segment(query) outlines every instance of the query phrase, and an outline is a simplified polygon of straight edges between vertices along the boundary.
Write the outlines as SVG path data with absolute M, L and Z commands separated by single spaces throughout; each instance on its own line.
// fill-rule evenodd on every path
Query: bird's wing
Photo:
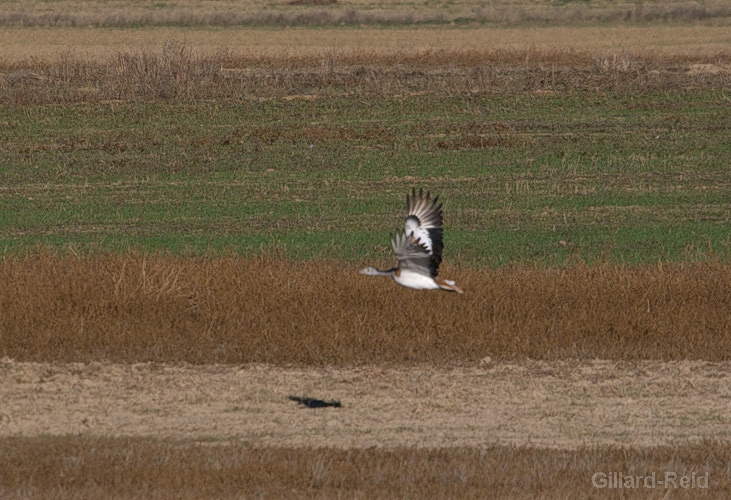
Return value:
M 415 240 L 419 240 L 423 245 L 436 259 L 437 267 L 441 261 L 441 257 L 443 249 L 443 232 L 442 223 L 443 219 L 442 204 L 437 204 L 439 196 L 431 199 L 428 191 L 425 196 L 422 189 L 417 193 L 413 188 L 411 195 L 407 195 L 407 209 L 408 213 L 405 223 L 405 231 L 406 235 L 412 236 Z
M 398 232 L 395 236 L 391 238 L 391 244 L 398 261 L 398 268 L 402 270 L 410 270 L 426 276 L 436 277 L 438 274 L 438 269 L 441 258 L 430 252 L 421 241 L 403 232 Z

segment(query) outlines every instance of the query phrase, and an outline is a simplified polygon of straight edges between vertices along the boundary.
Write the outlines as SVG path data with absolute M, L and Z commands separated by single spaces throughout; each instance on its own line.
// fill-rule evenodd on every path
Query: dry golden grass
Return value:
M 357 264 L 288 260 L 270 257 L 161 257 L 134 255 L 59 256 L 36 252 L 27 256 L 8 256 L 0 266 L 0 356 L 37 361 L 155 361 L 205 363 L 265 362 L 278 364 L 327 365 L 424 362 L 438 364 L 469 362 L 488 356 L 503 359 L 535 358 L 680 359 L 728 360 L 731 347 L 731 266 L 721 263 L 660 265 L 630 268 L 607 265 L 546 269 L 527 267 L 492 269 L 443 269 L 443 276 L 454 279 L 467 292 L 463 295 L 408 290 L 388 280 L 357 275 Z
M 444 50 L 449 51 L 570 51 L 591 53 L 596 56 L 621 52 L 652 52 L 664 55 L 679 55 L 712 58 L 720 52 L 728 53 L 731 47 L 731 36 L 727 26 L 684 25 L 676 26 L 563 26 L 535 28 L 512 28 L 428 26 L 417 29 L 383 29 L 366 27 L 355 29 L 321 28 L 271 28 L 214 30 L 197 28 L 165 27 L 146 29 L 45 28 L 39 27 L 0 29 L 0 60 L 20 61 L 32 58 L 55 59 L 64 54 L 87 58 L 110 58 L 121 50 L 136 54 L 142 51 L 157 51 L 167 39 L 179 39 L 204 53 L 214 53 L 218 47 L 233 47 L 242 53 L 275 56 L 321 56 L 333 51 L 380 54 Z
M 645 449 L 591 448 L 569 451 L 497 446 L 482 450 L 469 448 L 433 449 L 412 448 L 351 450 L 296 448 L 250 448 L 244 445 L 213 446 L 147 439 L 64 437 L 23 438 L 0 439 L 0 495 L 4 498 L 145 498 L 149 499 L 218 498 L 393 498 L 569 499 L 582 498 L 600 499 L 621 498 L 727 499 L 731 494 L 731 484 L 728 479 L 731 447 L 726 443 L 707 442 L 679 447 L 662 447 Z M 649 475 L 655 472 L 657 479 L 663 479 L 666 472 L 697 477 L 708 474 L 707 488 L 670 488 L 600 489 L 593 486 L 591 478 L 597 472 L 617 472 L 626 475 Z

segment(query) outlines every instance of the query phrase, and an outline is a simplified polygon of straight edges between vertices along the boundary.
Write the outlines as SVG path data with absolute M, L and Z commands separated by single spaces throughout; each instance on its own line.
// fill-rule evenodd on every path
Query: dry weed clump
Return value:
M 21 104 L 64 102 L 68 100 L 80 102 L 97 102 L 101 100 L 136 99 L 189 99 L 200 93 L 201 89 L 214 84 L 215 80 L 221 76 L 223 61 L 226 55 L 225 49 L 203 56 L 195 53 L 189 47 L 174 38 L 164 43 L 160 52 L 145 51 L 135 54 L 121 52 L 102 62 L 94 62 L 62 53 L 55 61 L 48 63 L 32 60 L 25 64 L 14 64 L 5 72 L 0 74 L 0 92 L 5 91 L 6 102 Z M 43 95 L 34 96 L 42 88 Z
M 230 363 L 261 362 L 285 365 L 341 365 L 384 363 L 430 363 L 439 365 L 473 362 L 487 356 L 499 359 L 562 359 L 567 358 L 728 360 L 731 346 L 731 266 L 720 263 L 623 267 L 610 264 L 547 269 L 527 266 L 496 269 L 444 269 L 444 276 L 455 279 L 467 293 L 419 292 L 400 287 L 389 280 L 358 276 L 358 265 L 323 261 L 294 261 L 268 256 L 185 257 L 105 254 L 77 257 L 38 252 L 25 256 L 7 256 L 0 267 L 0 356 L 29 361 L 76 361 Z
M 579 52 L 572 50 L 441 50 L 328 52 L 320 54 L 262 54 L 238 53 L 223 47 L 211 52 L 197 52 L 178 40 L 172 39 L 163 44 L 162 51 L 122 52 L 107 58 L 87 58 L 65 54 L 51 60 L 34 58 L 14 62 L 0 61 L 0 104 L 22 105 L 85 102 L 104 102 L 110 100 L 180 100 L 203 99 L 256 100 L 302 94 L 334 95 L 383 94 L 418 92 L 441 94 L 603 89 L 626 91 L 725 87 L 731 79 L 731 52 L 717 54 L 712 57 L 620 52 L 605 53 Z M 700 64 L 707 65 L 715 71 L 691 71 Z
M 411 448 L 340 450 L 325 448 L 253 448 L 236 442 L 222 447 L 160 440 L 69 436 L 34 438 L 3 438 L 0 442 L 0 496 L 30 498 L 139 498 L 144 491 L 144 498 L 247 498 L 253 496 L 267 498 L 432 498 L 558 499 L 575 498 L 612 499 L 620 492 L 625 499 L 647 499 L 648 491 L 673 492 L 673 498 L 689 499 L 696 498 L 725 499 L 731 495 L 731 487 L 727 478 L 731 449 L 727 443 L 713 442 L 652 448 L 628 449 L 610 447 L 561 450 L 496 445 L 485 449 L 465 448 L 439 449 Z M 592 476 L 596 473 L 621 472 L 625 475 L 652 475 L 664 480 L 666 471 L 681 476 L 708 477 L 708 483 L 694 483 L 695 488 L 658 488 L 598 489 L 592 483 Z

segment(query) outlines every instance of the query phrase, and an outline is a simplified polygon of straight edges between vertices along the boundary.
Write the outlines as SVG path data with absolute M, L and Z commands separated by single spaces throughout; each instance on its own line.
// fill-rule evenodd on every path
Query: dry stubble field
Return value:
M 602 26 L 492 29 L 486 26 L 379 29 L 192 30 L 182 37 L 203 56 L 172 58 L 154 52 L 179 26 L 132 30 L 64 26 L 65 18 L 46 28 L 36 11 L 40 26 L 2 30 L 0 87 L 6 111 L 27 110 L 29 120 L 2 122 L 6 153 L 18 163 L 4 166 L 3 202 L 6 252 L 0 265 L 0 345 L 3 406 L 0 410 L 0 496 L 11 498 L 316 498 L 452 497 L 495 498 L 728 498 L 731 492 L 729 430 L 731 410 L 731 293 L 727 250 L 728 188 L 721 165 L 729 148 L 718 147 L 716 160 L 692 156 L 700 141 L 671 114 L 659 123 L 671 130 L 673 153 L 706 163 L 663 172 L 637 148 L 625 156 L 639 172 L 584 172 L 581 157 L 548 177 L 551 187 L 569 181 L 572 189 L 540 188 L 544 172 L 527 169 L 521 178 L 498 170 L 440 177 L 425 171 L 357 174 L 324 184 L 305 162 L 291 191 L 281 191 L 281 179 L 260 178 L 254 164 L 249 172 L 265 210 L 240 217 L 247 231 L 270 223 L 274 240 L 304 224 L 320 228 L 315 216 L 280 208 L 294 198 L 312 202 L 319 188 L 338 202 L 359 189 L 398 188 L 362 222 L 362 205 L 351 205 L 341 243 L 310 237 L 326 247 L 325 258 L 313 260 L 265 251 L 265 255 L 175 255 L 176 227 L 192 224 L 188 214 L 212 196 L 193 169 L 171 180 L 154 169 L 171 161 L 163 152 L 181 139 L 216 156 L 218 141 L 176 128 L 171 141 L 162 134 L 149 141 L 160 153 L 130 157 L 130 172 L 85 170 L 84 163 L 122 159 L 129 149 L 79 125 L 77 137 L 52 130 L 33 147 L 22 132 L 37 111 L 101 109 L 144 116 L 136 104 L 161 106 L 163 118 L 181 102 L 205 100 L 222 103 L 264 99 L 282 103 L 249 138 L 263 158 L 300 139 L 332 146 L 335 160 L 349 160 L 326 135 L 361 141 L 360 131 L 336 126 L 278 129 L 275 125 L 311 94 L 335 109 L 339 100 L 418 103 L 426 94 L 436 102 L 484 93 L 544 96 L 629 93 L 651 114 L 695 97 L 711 103 L 705 138 L 728 127 L 721 103 L 728 88 L 729 35 L 712 24 Z M 652 249 L 639 250 L 641 265 L 620 264 L 635 249 L 636 241 L 589 262 L 571 242 L 536 243 L 555 265 L 530 265 L 529 258 L 505 245 L 507 265 L 488 267 L 467 240 L 483 192 L 475 184 L 497 175 L 506 205 L 488 213 L 523 232 L 538 231 L 555 212 L 523 201 L 516 193 L 559 201 L 553 228 L 562 219 L 589 226 L 648 219 L 671 235 L 674 219 L 707 237 L 703 247 L 680 241 L 686 252 L 653 256 Z M 468 291 L 464 296 L 415 293 L 378 280 L 359 280 L 354 271 L 366 261 L 338 258 L 339 245 L 366 250 L 370 261 L 388 262 L 387 252 L 353 236 L 364 228 L 381 239 L 392 225 L 392 199 L 413 183 L 441 188 L 457 199 L 444 270 Z M 380 117 L 377 142 L 357 145 L 362 154 L 424 150 L 446 161 L 462 153 L 549 147 L 540 136 L 561 142 L 579 130 L 530 129 L 530 120 L 496 128 L 460 102 L 449 113 L 473 115 L 470 127 L 483 126 L 477 135 L 439 123 L 403 144 L 382 139 L 396 125 Z M 135 193 L 114 186 L 138 186 L 143 197 L 163 196 L 154 186 L 185 186 L 185 174 L 200 186 L 202 196 L 166 191 L 176 205 L 173 226 L 145 226 L 145 215 L 130 225 L 119 213 L 97 225 L 93 215 Z M 595 472 L 709 474 L 708 489 L 596 489 L 590 479 Z M 131 230 L 130 249 L 116 253 L 78 246 L 91 227 L 101 237 Z M 286 395 L 339 399 L 344 407 L 313 410 L 298 408 Z M 161 227 L 169 234 L 151 254 L 133 251 L 148 233 L 133 230 Z M 84 172 L 49 169 L 45 155 L 54 150 Z M 54 209 L 71 215 L 72 225 L 47 226 Z M 639 192 L 655 198 L 623 206 L 623 198 Z M 646 210 L 659 201 L 670 216 L 653 218 Z M 63 201 L 92 192 L 90 207 Z M 211 185 L 237 186 L 242 180 L 212 177 Z M 451 40 L 447 52 L 435 50 L 435 40 Z M 652 100 L 655 91 L 671 96 L 665 105 Z M 28 217 L 12 215 L 23 199 Z M 596 193 L 589 208 L 576 201 Z M 64 54 L 44 48 L 54 39 Z M 238 219 L 212 228 L 229 231 Z M 302 118 L 321 111 L 303 107 Z M 505 114 L 522 111 L 514 101 Z M 411 47 L 392 50 L 406 38 Z M 39 240 L 53 249 L 33 249 Z M 127 57 L 116 53 L 120 39 Z

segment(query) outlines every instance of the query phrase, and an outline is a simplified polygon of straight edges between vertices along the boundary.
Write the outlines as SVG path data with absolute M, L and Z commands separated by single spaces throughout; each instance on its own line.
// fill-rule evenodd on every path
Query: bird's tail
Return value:
M 462 289 L 456 285 L 455 281 L 451 280 L 447 280 L 437 279 L 437 284 L 439 285 L 440 289 L 450 291 L 456 292 L 460 294 L 464 293 Z

